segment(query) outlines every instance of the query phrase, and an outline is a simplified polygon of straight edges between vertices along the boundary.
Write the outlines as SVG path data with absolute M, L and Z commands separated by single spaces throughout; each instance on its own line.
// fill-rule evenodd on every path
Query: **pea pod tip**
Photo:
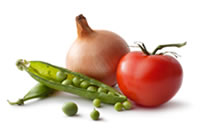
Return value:
M 15 102 L 12 102 L 8 100 L 6 101 L 11 105 L 17 105 L 15 104 L 20 105 L 24 105 L 24 100 L 23 99 L 19 99 Z

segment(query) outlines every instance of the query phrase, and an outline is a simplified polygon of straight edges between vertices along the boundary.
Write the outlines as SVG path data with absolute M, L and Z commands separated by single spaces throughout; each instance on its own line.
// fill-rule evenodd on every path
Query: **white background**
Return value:
M 61 133 L 68 132 L 102 132 L 131 132 L 160 133 L 183 132 L 200 133 L 199 125 L 200 121 L 200 96 L 199 79 L 200 69 L 199 58 L 200 42 L 199 38 L 200 30 L 200 5 L 197 0 L 168 0 L 164 1 L 160 0 L 132 0 L 128 1 L 124 0 L 102 0 L 98 1 L 90 0 L 75 0 L 71 1 L 63 0 L 0 0 L 0 86 L 0 102 L 1 106 L 0 113 L 0 132 L 9 133 L 18 132 L 23 133 L 27 132 L 31 133 L 42 132 L 57 132 Z M 161 107 L 152 109 L 137 107 L 134 110 L 121 112 L 116 112 L 112 106 L 106 105 L 99 109 L 101 113 L 101 120 L 95 122 L 90 119 L 89 114 L 93 108 L 91 101 L 64 93 L 60 93 L 50 98 L 42 100 L 29 102 L 24 106 L 11 106 L 6 102 L 7 98 L 13 101 L 23 96 L 36 82 L 24 72 L 19 71 L 15 65 L 15 61 L 20 58 L 31 60 L 42 60 L 60 66 L 65 66 L 65 57 L 68 49 L 77 36 L 76 32 L 75 17 L 81 13 L 83 13 L 87 18 L 90 25 L 93 29 L 103 29 L 110 30 L 117 33 L 125 39 L 130 46 L 135 41 L 141 41 L 145 43 L 149 50 L 153 50 L 158 44 L 177 43 L 187 41 L 188 45 L 180 49 L 176 48 L 170 49 L 179 53 L 183 56 L 178 59 L 182 65 L 184 70 L 184 80 L 181 89 L 171 101 Z M 65 116 L 61 109 L 62 105 L 68 101 L 73 101 L 77 103 L 79 107 L 78 116 L 72 117 Z

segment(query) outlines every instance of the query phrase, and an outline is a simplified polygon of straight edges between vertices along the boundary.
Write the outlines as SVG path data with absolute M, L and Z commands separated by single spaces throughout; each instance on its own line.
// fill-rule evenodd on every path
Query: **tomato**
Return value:
M 174 57 L 166 55 L 147 55 L 142 52 L 131 52 L 121 58 L 117 68 L 117 79 L 120 90 L 130 99 L 134 101 L 138 104 L 144 106 L 157 106 L 162 104 L 168 101 L 169 100 L 176 94 L 180 87 L 182 82 L 183 76 L 183 72 L 182 68 L 180 64 Z

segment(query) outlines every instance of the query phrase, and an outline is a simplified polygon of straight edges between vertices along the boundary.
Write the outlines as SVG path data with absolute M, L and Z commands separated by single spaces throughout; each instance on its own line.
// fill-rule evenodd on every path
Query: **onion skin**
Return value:
M 80 15 L 76 17 L 76 19 L 78 36 L 77 38 L 72 45 L 68 52 L 66 60 L 66 67 L 72 71 L 81 73 L 93 78 L 94 78 L 106 84 L 111 86 L 115 84 L 116 84 L 116 71 L 120 58 L 130 51 L 130 50 L 126 42 L 118 35 L 112 32 L 104 30 L 92 30 L 89 26 L 86 19 L 83 15 Z

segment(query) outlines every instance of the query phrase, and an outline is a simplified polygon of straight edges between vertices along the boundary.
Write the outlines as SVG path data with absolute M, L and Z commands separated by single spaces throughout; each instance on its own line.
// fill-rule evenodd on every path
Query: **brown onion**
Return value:
M 76 17 L 76 21 L 78 36 L 74 43 L 72 45 L 68 52 L 67 56 L 66 63 L 67 68 L 75 72 L 78 72 L 94 78 L 112 86 L 116 83 L 116 71 L 117 65 L 121 57 L 130 51 L 130 50 L 126 42 L 118 35 L 110 31 L 102 30 L 94 30 L 90 28 L 85 17 L 82 15 L 80 15 Z

